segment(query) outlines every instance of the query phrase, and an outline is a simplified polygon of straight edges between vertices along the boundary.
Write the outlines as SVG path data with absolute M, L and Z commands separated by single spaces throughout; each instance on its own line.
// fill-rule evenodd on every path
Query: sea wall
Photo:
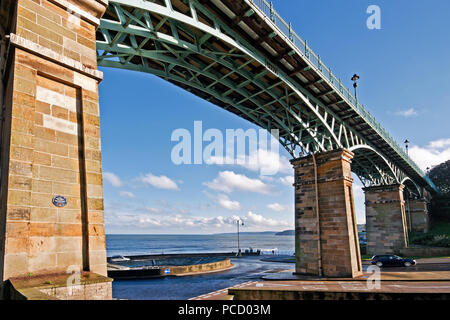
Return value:
M 108 276 L 114 279 L 130 279 L 157 278 L 167 276 L 182 276 L 224 271 L 234 267 L 229 258 L 223 260 L 209 263 L 180 266 L 162 266 L 150 268 L 130 269 L 114 269 L 110 268 L 108 271 Z
M 215 272 L 228 269 L 233 267 L 234 265 L 232 264 L 230 259 L 226 259 L 226 260 L 210 263 L 194 265 L 183 266 L 169 267 L 172 275 L 183 276 L 183 275 L 198 274 L 204 273 Z

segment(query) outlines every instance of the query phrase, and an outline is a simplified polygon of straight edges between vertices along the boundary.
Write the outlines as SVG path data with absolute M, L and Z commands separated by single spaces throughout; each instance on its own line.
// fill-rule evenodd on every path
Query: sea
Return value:
M 106 239 L 107 257 L 118 255 L 129 256 L 136 255 L 159 254 L 192 253 L 238 252 L 238 238 L 236 233 L 227 233 L 225 234 L 195 235 L 116 235 L 106 235 Z M 247 249 L 260 250 L 262 254 L 294 255 L 294 236 L 290 235 L 276 235 L 276 232 L 258 232 L 256 233 L 240 233 L 239 238 L 239 244 L 242 251 Z
M 263 256 L 244 256 L 239 258 L 235 257 L 230 260 L 235 268 L 222 272 L 180 277 L 168 277 L 151 279 L 114 280 L 113 285 L 113 299 L 129 300 L 184 300 L 251 281 L 259 281 L 262 275 L 295 268 L 292 263 L 270 262 L 262 260 Z M 117 255 L 125 256 L 155 254 L 196 253 L 205 253 L 238 252 L 237 233 L 232 234 L 190 235 L 106 235 L 107 254 L 109 257 Z M 278 235 L 274 232 L 263 232 L 261 233 L 241 233 L 239 237 L 241 250 L 245 251 L 246 249 L 261 250 L 261 254 L 272 256 L 277 255 L 281 258 L 286 255 L 292 256 L 294 252 L 294 235 Z

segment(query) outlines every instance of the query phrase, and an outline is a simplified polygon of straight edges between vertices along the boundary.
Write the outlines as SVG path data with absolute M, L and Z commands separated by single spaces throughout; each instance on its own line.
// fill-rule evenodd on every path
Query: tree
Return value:
M 450 160 L 447 161 L 435 167 L 429 172 L 429 176 L 430 178 L 439 190 L 440 191 L 442 195 L 449 195 L 450 197 Z

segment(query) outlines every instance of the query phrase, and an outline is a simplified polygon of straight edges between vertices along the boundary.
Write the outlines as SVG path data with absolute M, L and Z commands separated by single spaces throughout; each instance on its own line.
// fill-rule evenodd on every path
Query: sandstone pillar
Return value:
M 327 277 L 355 277 L 361 274 L 362 270 L 361 261 L 353 199 L 351 168 L 352 153 L 346 150 L 339 150 L 305 157 L 291 161 L 295 171 L 295 216 L 296 238 L 296 273 L 305 274 L 321 275 Z
M 388 254 L 393 254 L 398 249 L 406 247 L 408 242 L 407 237 L 407 226 L 405 210 L 405 202 L 403 196 L 404 185 L 389 185 L 387 186 L 380 186 L 364 188 L 365 193 L 366 215 L 367 249 L 367 253 L 371 255 Z
M 420 232 L 424 233 L 428 232 L 429 228 L 429 223 L 428 202 L 422 198 L 417 199 L 407 199 L 406 204 L 408 227 L 409 230 L 415 232 Z
M 9 25 L 4 28 L 8 30 L 8 69 L 4 80 L 6 85 L 1 136 L 1 199 L 0 224 L 1 228 L 0 259 L 0 282 L 15 277 L 31 277 L 38 275 L 60 274 L 80 267 L 84 271 L 106 276 L 106 257 L 104 223 L 98 94 L 98 84 L 102 78 L 102 73 L 97 70 L 95 34 L 101 17 L 106 9 L 107 0 L 18 0 L 11 2 Z

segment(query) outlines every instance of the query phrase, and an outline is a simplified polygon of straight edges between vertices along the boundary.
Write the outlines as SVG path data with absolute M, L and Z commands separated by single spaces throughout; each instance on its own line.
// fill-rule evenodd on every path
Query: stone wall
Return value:
M 227 270 L 235 266 L 231 263 L 231 259 L 224 259 L 226 260 L 215 262 L 202 264 L 183 266 L 169 266 L 166 268 L 170 268 L 171 275 L 177 275 L 177 276 L 197 274 L 216 272 Z
M 430 218 L 428 210 L 428 202 L 424 199 L 409 199 L 406 200 L 408 228 L 409 231 L 426 233 L 429 230 Z
M 112 287 L 110 282 L 102 282 L 104 283 L 99 283 L 83 285 L 78 285 L 67 287 L 57 287 L 48 289 L 44 289 L 40 290 L 42 293 L 59 300 L 112 300 Z
M 367 252 L 368 255 L 383 254 L 390 254 L 403 247 L 407 247 L 407 227 L 405 209 L 405 203 L 403 197 L 403 185 L 392 185 L 386 186 L 364 188 L 365 193 L 366 213 Z
M 353 199 L 351 171 L 351 160 L 354 154 L 345 150 L 317 154 L 315 159 L 311 156 L 291 161 L 295 171 L 295 208 L 296 246 L 296 272 L 334 277 L 353 277 L 359 275 L 362 269 Z M 317 196 L 316 193 L 316 171 L 317 173 Z M 315 168 L 314 162 L 316 162 L 317 170 Z
M 103 206 L 98 87 L 102 74 L 97 69 L 95 45 L 95 33 L 101 16 L 106 8 L 105 0 L 17 0 L 17 18 L 9 39 L 11 68 L 3 115 L 5 122 L 2 129 L 1 210 L 0 217 L 2 226 L 6 227 L 0 253 L 2 257 L 0 281 L 12 277 L 59 273 L 65 273 L 69 267 L 106 275 L 106 257 Z M 57 207 L 52 203 L 54 196 L 64 196 L 67 200 L 66 207 Z
M 6 290 L 3 299 L 10 300 L 112 300 L 112 279 L 97 274 L 89 273 L 73 273 L 71 274 L 59 274 L 39 276 L 31 276 L 14 278 L 10 278 L 8 281 L 4 282 Z
M 277 289 L 260 289 L 232 288 L 228 290 L 229 294 L 233 296 L 233 300 L 264 300 L 268 301 L 279 300 L 317 300 L 321 301 L 326 300 L 355 300 L 362 301 L 373 300 L 377 301 L 382 300 L 404 300 L 408 301 L 415 300 L 439 300 L 448 301 L 450 298 L 450 294 L 445 292 L 429 292 L 425 293 L 421 292 L 378 292 L 374 290 L 372 291 L 333 291 L 315 290 Z
M 121 267 L 117 268 L 117 266 L 109 264 L 108 276 L 114 279 L 130 279 L 157 278 L 167 276 L 177 276 L 198 275 L 206 273 L 221 272 L 230 269 L 234 267 L 230 259 L 224 259 L 226 260 L 202 264 L 179 266 L 163 266 L 151 269 L 132 269 Z M 165 269 L 169 269 L 170 273 L 166 274 Z
M 407 247 L 409 248 L 405 248 L 399 249 L 398 254 L 404 257 L 449 257 L 450 255 L 450 248 L 430 247 Z

